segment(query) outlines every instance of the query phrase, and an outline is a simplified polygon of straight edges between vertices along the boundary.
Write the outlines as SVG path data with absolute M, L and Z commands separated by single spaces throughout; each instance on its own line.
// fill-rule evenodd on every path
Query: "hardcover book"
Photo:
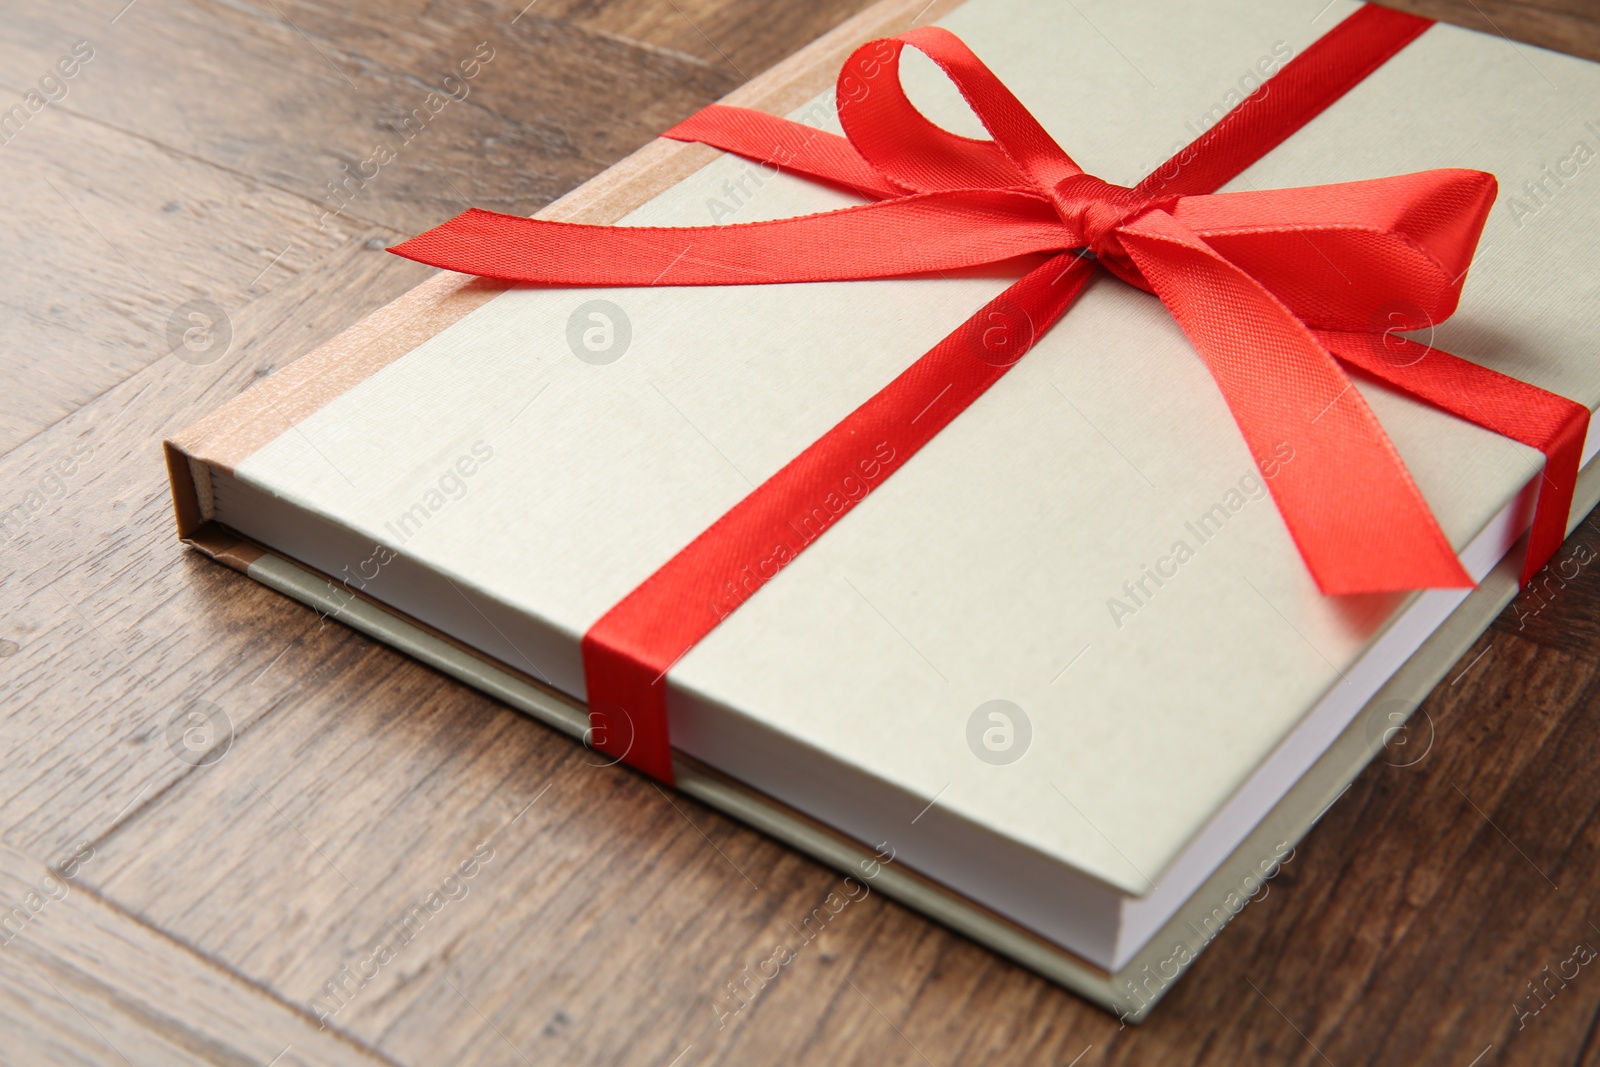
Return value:
M 1352 381 L 1399 454 L 1474 587 L 1330 596 L 1320 591 L 1274 502 L 1273 481 L 1307 458 L 1292 434 L 1252 451 L 1184 329 L 1151 293 L 1101 275 L 1010 370 L 900 467 L 892 439 L 861 439 L 849 473 L 795 518 L 798 553 L 751 556 L 749 578 L 723 587 L 717 627 L 664 673 L 676 787 L 878 887 L 1130 1019 L 1138 1020 L 1292 852 L 1292 847 L 1515 592 L 1546 457 L 1362 374 Z M 595 288 L 503 285 L 444 272 L 167 442 L 180 533 L 191 546 L 591 743 L 582 644 L 595 622 L 730 509 L 1034 266 L 1020 261 L 905 277 L 767 284 Z M 1225 191 L 1290 189 L 1456 167 L 1500 178 L 1455 316 L 1405 335 L 1588 407 L 1600 402 L 1593 338 L 1600 323 L 1600 188 L 1584 180 L 1599 142 L 1600 65 L 1443 24 L 1430 26 L 1224 187 Z M 1221 0 L 1170 7 L 1158 21 L 1110 1 L 885 1 L 739 90 L 728 101 L 838 134 L 839 67 L 860 44 L 934 22 L 958 35 L 1090 175 L 1131 186 L 1273 83 L 1272 77 L 1362 6 L 1345 0 Z M 719 226 L 806 215 L 865 202 L 855 192 L 700 145 L 660 140 L 548 208 L 538 217 L 633 227 Z M 970 138 L 987 135 L 946 79 L 908 50 L 901 72 L 910 99 L 939 125 Z M 1590 434 L 1570 518 L 1576 524 L 1600 497 Z

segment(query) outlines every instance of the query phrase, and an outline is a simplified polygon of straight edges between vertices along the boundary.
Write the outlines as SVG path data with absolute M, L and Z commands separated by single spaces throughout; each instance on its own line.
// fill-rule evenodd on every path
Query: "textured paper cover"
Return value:
M 1159 303 L 1103 279 L 1006 379 L 674 668 L 673 739 L 687 751 L 739 777 L 737 734 L 710 727 L 729 713 L 901 789 L 906 811 L 810 810 L 869 839 L 876 820 L 901 828 L 934 796 L 915 833 L 934 838 L 965 818 L 1132 893 L 1145 891 L 1195 832 L 1345 672 L 1400 605 L 1400 597 L 1320 598 L 1268 500 L 1248 499 L 1204 545 L 1185 526 L 1239 488 L 1254 466 L 1204 369 Z M 515 291 L 499 296 L 319 409 L 236 465 L 239 477 L 348 524 L 548 624 L 497 636 L 507 660 L 581 697 L 577 637 L 595 618 L 711 520 L 1005 285 L 1004 277 L 951 278 L 726 289 Z M 1129 5 L 973 0 L 946 18 L 1090 171 L 1126 183 L 1162 158 L 1268 56 L 1302 48 L 1353 6 L 1235 0 L 1170 9 L 1153 27 Z M 1439 25 L 1243 176 L 1234 188 L 1314 184 L 1446 165 L 1498 172 L 1509 196 L 1570 156 L 1600 89 L 1595 65 Z M 1497 206 L 1458 316 L 1436 332 L 1440 346 L 1594 406 L 1600 387 L 1595 361 L 1597 181 L 1582 170 L 1529 213 Z M 1537 453 L 1362 385 L 1454 543 L 1465 546 L 1537 471 Z M 817 210 L 849 199 L 795 180 L 749 178 L 743 162 L 722 158 L 628 217 L 629 223 L 706 223 L 717 200 L 737 222 Z M 978 762 L 965 741 L 971 711 L 995 697 L 1017 702 L 1031 718 L 1034 738 L 1023 760 L 1001 768 Z M 566 345 L 569 316 L 597 297 L 623 307 L 633 336 L 625 357 L 604 367 L 580 362 Z M 1106 603 L 1182 539 L 1195 556 L 1119 627 Z M 395 524 L 479 441 L 494 455 L 400 545 Z M 976 133 L 924 70 L 908 71 L 915 98 L 949 126 Z

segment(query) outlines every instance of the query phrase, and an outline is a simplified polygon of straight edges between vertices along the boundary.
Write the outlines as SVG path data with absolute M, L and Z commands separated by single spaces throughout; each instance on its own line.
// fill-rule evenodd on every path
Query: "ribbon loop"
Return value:
M 1062 179 L 1083 172 L 993 72 L 953 33 L 931 26 L 863 45 L 846 61 L 837 85 L 839 119 L 850 140 L 871 165 L 908 193 L 981 187 L 1028 188 L 1044 196 Z M 920 50 L 948 76 L 993 140 L 972 139 L 951 133 L 927 119 L 907 98 L 900 77 L 900 58 L 906 44 Z
M 1173 202 L 1172 214 L 1207 244 L 1262 283 L 1308 325 L 1318 329 L 1372 331 L 1425 328 L 1442 322 L 1454 313 L 1479 238 L 1498 189 L 1494 177 L 1483 172 L 1449 169 L 1322 186 L 1181 197 Z

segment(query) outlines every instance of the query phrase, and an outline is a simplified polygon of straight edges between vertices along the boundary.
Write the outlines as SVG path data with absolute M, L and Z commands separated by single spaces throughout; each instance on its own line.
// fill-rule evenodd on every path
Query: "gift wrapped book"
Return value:
M 1122 9 L 973 0 L 928 11 L 919 4 L 882 3 L 531 220 L 472 211 L 393 250 L 450 269 L 167 443 L 181 535 L 192 545 L 832 864 L 874 863 L 882 889 L 1130 1018 L 1141 1018 L 1395 731 L 1435 681 L 1600 496 L 1587 430 L 1600 376 L 1591 356 L 1600 198 L 1570 175 L 1547 189 L 1547 160 L 1573 160 L 1600 85 L 1597 66 L 1375 7 L 1217 0 L 1118 33 Z M 1495 207 L 1497 188 L 1526 173 L 1545 193 L 1536 212 Z

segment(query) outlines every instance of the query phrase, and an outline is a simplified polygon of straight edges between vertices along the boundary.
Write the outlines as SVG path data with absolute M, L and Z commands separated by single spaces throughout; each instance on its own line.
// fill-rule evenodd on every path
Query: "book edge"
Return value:
M 903 864 L 882 863 L 882 853 L 680 753 L 673 757 L 680 790 L 836 870 L 858 878 L 876 860 L 880 869 L 867 881 L 890 897 L 1083 997 L 1128 1022 L 1140 1022 L 1222 929 L 1195 937 L 1197 925 L 1226 908 L 1224 924 L 1239 912 L 1226 903 L 1228 897 L 1253 898 L 1245 882 L 1253 874 L 1264 885 L 1260 857 L 1297 844 L 1382 749 L 1382 736 L 1369 736 L 1365 712 L 1358 714 L 1320 758 L 1148 942 L 1114 973 L 1103 969 Z M 587 713 L 577 702 L 364 595 L 341 599 L 332 579 L 249 541 L 210 521 L 185 540 L 193 548 L 279 592 L 343 622 L 581 742 L 587 730 Z M 1418 705 L 1517 592 L 1520 542 L 1371 699 L 1367 708 L 1400 700 Z M 1600 464 L 1585 471 L 1581 505 L 1592 508 L 1600 499 Z M 1136 1003 L 1118 984 L 1140 980 L 1150 999 Z

